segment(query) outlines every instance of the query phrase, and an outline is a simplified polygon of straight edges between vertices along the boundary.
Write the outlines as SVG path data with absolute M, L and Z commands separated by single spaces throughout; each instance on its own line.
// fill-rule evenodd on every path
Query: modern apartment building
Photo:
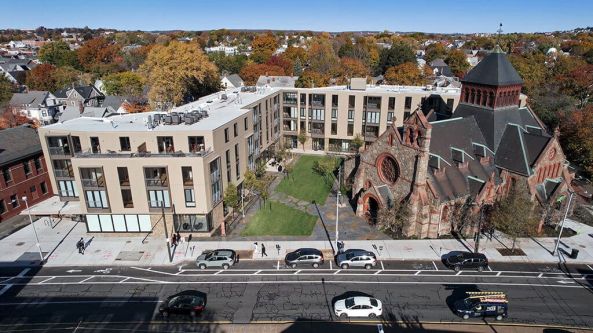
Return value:
M 82 117 L 40 128 L 39 133 L 51 176 L 51 182 L 61 200 L 77 204 L 79 213 L 85 217 L 88 231 L 109 233 L 146 232 L 163 233 L 165 224 L 169 232 L 191 233 L 195 236 L 209 236 L 218 230 L 225 234 L 223 200 L 224 189 L 231 181 L 240 188 L 246 168 L 254 168 L 258 159 L 266 155 L 283 136 L 286 143 L 297 148 L 296 138 L 301 128 L 310 136 L 304 148 L 349 153 L 349 141 L 359 132 L 367 142 L 373 142 L 390 122 L 401 124 L 404 118 L 421 104 L 441 112 L 449 112 L 458 104 L 460 89 L 409 87 L 355 85 L 349 86 L 306 89 L 290 88 L 244 88 L 220 92 L 174 109 L 170 113 L 159 112 L 119 115 L 103 119 Z

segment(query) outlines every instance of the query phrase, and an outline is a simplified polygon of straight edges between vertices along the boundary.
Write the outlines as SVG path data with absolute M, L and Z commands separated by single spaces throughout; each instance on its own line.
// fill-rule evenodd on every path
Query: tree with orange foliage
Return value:
M 50 64 L 41 64 L 26 73 L 26 83 L 27 87 L 31 90 L 54 91 L 56 90 L 56 81 L 54 75 L 56 67 Z
M 294 65 L 292 61 L 289 59 L 281 55 L 274 55 L 266 62 L 266 66 L 267 65 L 282 67 L 284 71 L 285 75 L 289 75 L 292 76 L 293 74 Z
M 39 123 L 28 118 L 24 115 L 19 112 L 13 112 L 7 108 L 2 114 L 0 118 L 0 129 L 12 128 L 15 127 L 20 126 L 24 124 L 30 124 L 37 128 L 39 127 Z
M 275 37 L 270 33 L 256 35 L 251 44 L 252 50 L 251 59 L 257 63 L 262 64 L 268 61 L 272 56 L 278 47 L 278 43 Z
M 366 77 L 369 73 L 369 69 L 361 60 L 349 57 L 345 57 L 340 60 L 342 80 L 346 80 L 350 78 L 357 77 Z
M 412 62 L 406 62 L 402 64 L 397 66 L 389 67 L 385 73 L 384 78 L 389 84 L 406 85 L 424 85 L 427 79 L 425 73 L 419 69 L 417 64 Z
M 302 74 L 295 83 L 295 87 L 302 88 L 306 88 L 323 87 L 329 85 L 330 78 L 328 75 L 322 74 L 318 72 L 307 69 Z
M 297 62 L 297 58 L 303 65 L 307 60 L 307 53 L 305 49 L 300 47 L 289 46 L 282 55 L 287 58 L 293 62 Z
M 589 175 L 593 175 L 593 105 L 589 104 L 584 107 L 571 112 L 567 112 L 561 117 L 560 126 L 560 141 L 567 159 L 584 168 Z
M 279 66 L 273 65 L 252 63 L 243 67 L 240 73 L 241 78 L 244 80 L 245 85 L 250 86 L 254 86 L 261 75 L 276 76 L 282 76 L 286 74 L 283 68 Z
M 450 51 L 445 59 L 446 64 L 447 64 L 455 76 L 462 78 L 469 69 L 470 66 L 468 62 L 464 52 L 457 49 L 455 49 Z
M 87 72 L 91 72 L 98 75 L 102 75 L 118 71 L 123 61 L 123 58 L 120 54 L 120 49 L 118 45 L 110 43 L 109 41 L 104 38 L 100 37 L 98 38 L 92 39 L 84 43 L 77 51 L 78 60 L 81 65 Z
M 593 64 L 582 63 L 571 70 L 565 75 L 559 75 L 558 79 L 561 84 L 561 91 L 575 98 L 579 101 L 579 107 L 583 107 L 589 100 L 593 93 Z
M 321 37 L 318 37 L 312 40 L 307 51 L 309 70 L 316 72 L 324 76 L 332 77 L 338 73 L 340 68 L 340 61 L 336 53 L 333 48 L 329 39 Z

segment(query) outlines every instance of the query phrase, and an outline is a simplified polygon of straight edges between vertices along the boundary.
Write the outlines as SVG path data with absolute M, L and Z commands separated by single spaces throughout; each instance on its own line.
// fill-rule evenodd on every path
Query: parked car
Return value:
M 587 200 L 590 201 L 593 199 L 593 184 L 588 179 L 580 177 L 581 178 L 577 178 L 573 179 L 571 183 L 572 187 L 575 191 L 575 193 Z
M 508 309 L 508 301 L 506 295 L 502 292 L 467 292 L 468 296 L 467 298 L 460 300 L 454 303 L 455 312 L 464 319 L 479 317 L 481 318 L 488 317 L 495 317 L 496 320 L 501 320 L 505 317 L 507 317 Z
M 476 269 L 480 272 L 488 267 L 488 261 L 485 255 L 481 253 L 463 252 L 459 252 L 449 256 L 445 258 L 445 263 L 448 267 L 453 269 L 457 272 L 461 270 L 471 268 Z
M 382 304 L 380 300 L 365 296 L 356 296 L 354 297 L 349 297 L 344 299 L 338 300 L 334 303 L 334 309 L 335 315 L 341 318 L 354 317 L 363 317 L 374 318 L 382 315 Z
M 188 290 L 168 297 L 164 302 L 162 302 L 159 307 L 159 311 L 162 316 L 166 318 L 171 314 L 181 314 L 190 315 L 191 317 L 195 317 L 205 309 L 207 299 L 205 293 L 193 290 Z
M 214 267 L 220 267 L 224 269 L 228 269 L 235 264 L 237 260 L 237 256 L 235 251 L 228 249 L 218 249 L 218 250 L 203 252 L 196 260 L 196 265 L 201 269 L 209 268 Z
M 376 256 L 373 252 L 365 250 L 359 249 L 350 249 L 341 253 L 336 256 L 336 262 L 339 267 L 343 269 L 346 269 L 350 267 L 363 267 L 369 269 L 376 265 Z
M 290 267 L 294 268 L 298 265 L 311 265 L 316 268 L 324 263 L 324 258 L 322 252 L 316 249 L 310 248 L 300 248 L 293 252 L 288 253 L 285 257 L 285 264 Z

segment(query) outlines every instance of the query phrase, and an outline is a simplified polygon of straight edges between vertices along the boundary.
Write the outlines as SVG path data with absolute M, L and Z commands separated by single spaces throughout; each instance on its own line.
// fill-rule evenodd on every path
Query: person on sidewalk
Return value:
M 171 237 L 171 246 L 172 248 L 176 246 L 176 236 L 174 233 Z
M 258 243 L 256 242 L 254 242 L 254 249 L 253 251 L 254 257 L 258 251 Z
M 269 256 L 267 255 L 265 246 L 262 242 L 261 247 L 261 255 L 262 257 L 267 256 L 265 257 Z
M 83 238 L 81 236 L 81 238 L 78 243 L 77 246 L 79 250 L 79 253 L 83 255 L 84 255 L 85 249 L 85 243 Z

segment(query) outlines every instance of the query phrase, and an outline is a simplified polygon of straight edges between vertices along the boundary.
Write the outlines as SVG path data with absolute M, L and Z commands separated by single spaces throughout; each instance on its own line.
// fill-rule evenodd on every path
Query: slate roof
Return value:
M 523 81 L 519 75 L 498 45 L 497 45 L 494 51 L 489 54 L 470 71 L 465 76 L 462 80 L 462 82 L 495 86 L 502 85 L 522 84 Z
M 232 83 L 234 87 L 240 87 L 243 83 L 243 81 L 241 77 L 237 74 L 232 74 L 224 76 Z
M 532 173 L 532 167 L 537 158 L 541 153 L 548 143 L 551 137 L 529 133 L 519 125 L 510 124 L 506 129 L 501 141 L 499 148 L 496 152 L 495 164 L 498 166 L 529 177 Z
M 103 108 L 104 107 L 110 107 L 114 110 L 112 111 L 117 111 L 123 103 L 127 100 L 126 97 L 120 96 L 106 95 L 102 103 Z
M 10 106 L 18 106 L 27 105 L 38 106 L 43 104 L 49 93 L 48 91 L 30 91 L 27 93 L 14 93 L 9 103 Z
M 38 134 L 37 135 L 37 130 L 26 125 L 24 125 L 19 127 L 0 130 L 0 167 L 40 152 L 42 151 Z
M 115 113 L 111 111 L 106 107 L 87 107 L 89 106 L 84 107 L 83 113 L 80 113 L 80 109 L 79 106 L 67 106 L 59 115 L 59 121 L 61 122 L 81 117 L 85 117 L 102 118 L 107 117 Z
M 91 85 L 86 85 L 88 86 L 80 86 L 72 88 L 67 88 L 56 91 L 54 95 L 58 98 L 63 98 L 63 99 L 67 98 L 68 92 L 74 89 L 85 99 L 89 99 L 91 98 L 91 94 L 93 91 L 97 91 L 98 93 L 102 95 L 95 87 Z

